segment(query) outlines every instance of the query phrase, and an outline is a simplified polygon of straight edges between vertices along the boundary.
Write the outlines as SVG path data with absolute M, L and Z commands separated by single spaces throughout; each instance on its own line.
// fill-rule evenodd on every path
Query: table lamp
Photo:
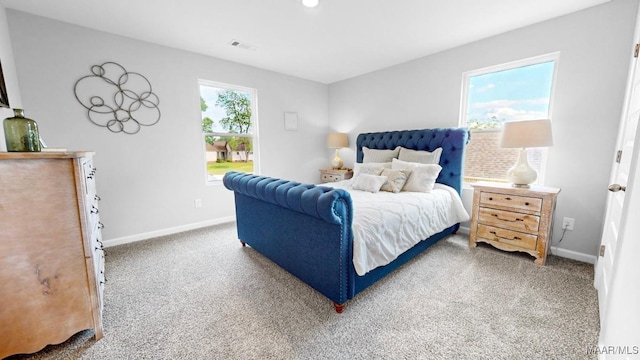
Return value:
M 514 187 L 521 187 L 526 188 L 537 179 L 537 172 L 529 166 L 527 156 L 527 148 L 532 147 L 545 147 L 553 145 L 550 120 L 548 119 L 541 119 L 539 120 L 511 121 L 503 123 L 502 133 L 500 145 L 503 148 L 520 148 L 518 159 L 515 165 L 507 171 L 507 177 Z
M 327 137 L 327 148 L 335 149 L 335 156 L 331 161 L 331 165 L 333 169 L 341 169 L 343 166 L 343 162 L 339 155 L 339 150 L 349 146 L 347 133 L 330 133 Z

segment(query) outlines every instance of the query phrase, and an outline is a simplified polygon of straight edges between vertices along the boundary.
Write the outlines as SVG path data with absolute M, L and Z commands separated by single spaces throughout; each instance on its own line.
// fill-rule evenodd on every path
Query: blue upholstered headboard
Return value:
M 437 128 L 435 129 L 410 130 L 369 133 L 363 133 L 358 135 L 356 144 L 357 158 L 358 163 L 363 162 L 363 153 L 362 148 L 365 147 L 372 149 L 394 149 L 399 146 L 414 150 L 421 150 L 432 151 L 439 147 L 443 148 L 440 163 L 442 170 L 436 181 L 452 187 L 461 193 L 463 179 L 464 157 L 465 149 L 470 137 L 469 131 L 465 128 Z

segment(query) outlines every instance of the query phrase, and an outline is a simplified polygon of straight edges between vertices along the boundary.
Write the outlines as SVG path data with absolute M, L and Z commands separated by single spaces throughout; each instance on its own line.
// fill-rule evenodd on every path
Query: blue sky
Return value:
M 489 119 L 493 116 L 500 120 L 506 121 L 547 118 L 553 75 L 554 61 L 543 63 L 475 76 L 469 79 L 469 87 L 467 113 L 467 119 Z

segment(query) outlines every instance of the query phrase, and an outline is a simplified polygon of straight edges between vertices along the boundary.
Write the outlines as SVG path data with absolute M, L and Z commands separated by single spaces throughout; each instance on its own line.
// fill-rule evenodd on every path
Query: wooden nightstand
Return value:
M 348 169 L 320 169 L 321 177 L 321 183 L 333 182 L 351 179 L 353 175 L 352 169 Z
M 473 208 L 470 230 L 469 247 L 475 247 L 477 242 L 485 242 L 501 250 L 526 252 L 536 258 L 535 264 L 540 265 L 545 264 L 552 232 L 553 220 L 557 195 L 561 190 L 557 188 L 534 186 L 527 188 L 516 188 L 508 184 L 479 182 L 472 185 L 474 189 Z

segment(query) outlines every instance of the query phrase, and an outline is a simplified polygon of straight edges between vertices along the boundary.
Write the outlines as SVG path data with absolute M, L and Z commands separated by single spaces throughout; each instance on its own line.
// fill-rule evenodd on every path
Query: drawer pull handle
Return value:
M 96 208 L 96 207 L 92 205 L 92 208 L 90 212 L 93 214 L 98 214 L 99 212 L 98 208 Z
M 520 222 L 524 221 L 524 219 L 518 218 L 513 219 L 515 220 L 500 218 L 498 214 L 491 214 L 491 216 L 495 217 L 497 219 L 502 221 L 515 222 Z
M 492 201 L 493 201 L 493 197 L 489 197 L 489 200 Z
M 101 198 L 96 194 L 94 197 L 95 200 L 97 201 L 101 201 Z
M 509 197 L 506 197 L 505 200 L 509 200 L 509 201 L 513 199 Z
M 98 225 L 98 229 L 104 229 L 104 227 L 105 227 L 103 223 L 99 222 Z
M 511 238 L 503 237 L 499 236 L 495 231 L 490 231 L 490 233 L 494 235 L 497 238 L 508 240 L 522 240 L 522 238 L 515 236 Z

